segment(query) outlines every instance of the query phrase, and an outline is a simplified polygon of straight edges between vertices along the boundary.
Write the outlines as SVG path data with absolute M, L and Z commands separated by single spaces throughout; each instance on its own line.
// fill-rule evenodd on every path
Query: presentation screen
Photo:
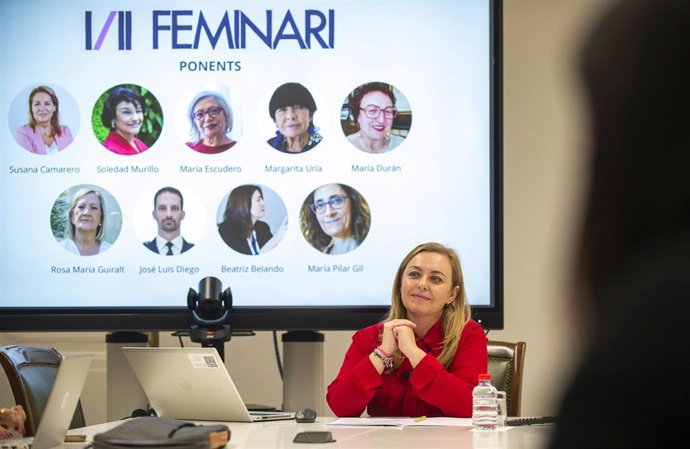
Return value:
M 433 241 L 452 246 L 460 255 L 469 302 L 486 327 L 503 327 L 501 264 L 500 3 L 487 0 L 176 1 L 3 0 L 0 4 L 0 35 L 3 45 L 0 61 L 0 181 L 3 193 L 0 199 L 0 330 L 83 330 L 178 329 L 188 326 L 187 293 L 204 278 L 214 276 L 233 292 L 232 325 L 244 329 L 355 329 L 380 319 L 389 307 L 393 278 L 403 256 L 419 243 Z

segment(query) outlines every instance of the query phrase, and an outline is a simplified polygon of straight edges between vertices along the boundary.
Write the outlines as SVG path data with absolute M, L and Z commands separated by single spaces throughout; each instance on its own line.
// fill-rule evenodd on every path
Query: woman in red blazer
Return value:
M 436 416 L 469 417 L 472 411 L 472 390 L 477 383 L 478 375 L 487 371 L 487 349 L 486 338 L 481 326 L 470 318 L 470 309 L 466 299 L 463 277 L 459 259 L 454 250 L 437 243 L 425 243 L 414 248 L 403 260 L 398 269 L 393 285 L 391 309 L 384 321 L 356 332 L 337 377 L 328 387 L 327 400 L 336 416 L 360 416 L 366 408 L 369 416 Z

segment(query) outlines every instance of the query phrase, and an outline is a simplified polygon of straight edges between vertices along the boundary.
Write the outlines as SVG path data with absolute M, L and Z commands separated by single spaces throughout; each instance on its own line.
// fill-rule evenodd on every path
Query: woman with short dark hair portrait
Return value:
M 318 129 L 314 124 L 314 114 L 318 108 L 310 92 L 302 85 L 298 83 L 285 83 L 276 89 L 269 103 L 269 113 L 277 128 L 275 136 L 267 141 L 270 146 L 279 151 L 286 153 L 301 153 L 311 150 L 322 141 L 322 136 L 318 133 Z
M 122 155 L 137 155 L 145 151 L 149 148 L 143 141 L 136 137 L 141 130 L 145 119 L 145 105 L 141 95 L 128 87 L 119 86 L 112 89 L 104 103 L 101 118 L 102 124 L 111 131 L 103 142 L 104 147 L 114 153 Z

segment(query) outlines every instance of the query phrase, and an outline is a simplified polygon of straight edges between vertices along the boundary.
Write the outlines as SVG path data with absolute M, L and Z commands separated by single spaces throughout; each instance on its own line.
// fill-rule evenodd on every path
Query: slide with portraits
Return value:
M 0 60 L 0 183 L 1 306 L 12 307 L 76 307 L 185 306 L 187 290 L 205 276 L 216 276 L 232 289 L 235 306 L 328 306 L 387 305 L 398 260 L 417 244 L 434 240 L 454 247 L 461 257 L 470 305 L 491 304 L 491 114 L 489 0 L 447 2 L 346 0 L 340 1 L 167 1 L 5 0 L 0 3 L 0 35 L 4 44 Z

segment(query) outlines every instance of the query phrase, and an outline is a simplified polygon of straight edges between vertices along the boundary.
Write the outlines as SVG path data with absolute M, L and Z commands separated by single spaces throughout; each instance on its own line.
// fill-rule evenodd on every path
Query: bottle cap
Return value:
M 478 379 L 481 380 L 491 380 L 491 375 L 487 373 L 483 373 L 485 374 L 479 374 Z

